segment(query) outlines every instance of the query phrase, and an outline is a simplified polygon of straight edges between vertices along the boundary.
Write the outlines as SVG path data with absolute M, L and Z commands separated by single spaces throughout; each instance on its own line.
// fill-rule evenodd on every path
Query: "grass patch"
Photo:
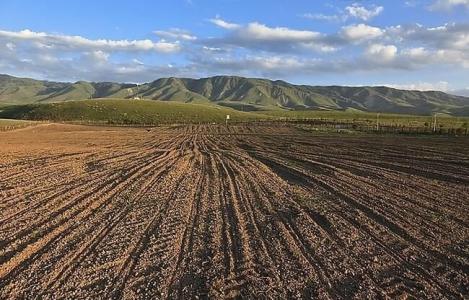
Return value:
M 31 121 L 18 120 L 0 119 L 0 131 L 14 130 L 15 129 L 23 128 L 37 124 L 37 122 Z

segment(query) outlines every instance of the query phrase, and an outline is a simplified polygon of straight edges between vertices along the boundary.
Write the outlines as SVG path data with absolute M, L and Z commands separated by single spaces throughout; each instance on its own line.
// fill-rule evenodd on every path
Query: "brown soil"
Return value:
M 150 129 L 99 128 L 55 124 L 13 132 L 0 133 L 0 298 L 82 299 L 115 298 L 236 298 L 325 298 L 346 299 L 415 297 L 429 299 L 468 298 L 469 291 L 469 139 L 448 138 L 316 136 L 293 129 L 255 126 L 186 126 Z

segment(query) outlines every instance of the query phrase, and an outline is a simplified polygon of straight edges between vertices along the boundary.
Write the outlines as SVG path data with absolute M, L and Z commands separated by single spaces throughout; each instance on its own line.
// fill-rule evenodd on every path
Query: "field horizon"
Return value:
M 63 122 L 68 123 L 96 125 L 133 126 L 158 126 L 174 124 L 230 124 L 256 122 L 276 122 L 280 126 L 284 123 L 296 124 L 297 128 L 302 128 L 306 130 L 319 130 L 331 133 L 335 132 L 350 133 L 356 132 L 383 133 L 433 134 L 468 135 L 469 127 L 469 117 L 458 117 L 442 114 L 423 116 L 399 114 L 371 113 L 351 109 L 346 111 L 294 111 L 272 110 L 241 111 L 228 107 L 221 106 L 211 103 L 183 103 L 167 101 L 147 100 L 113 99 L 98 99 L 71 101 L 51 103 L 16 105 L 0 107 L 0 118 L 21 121 Z

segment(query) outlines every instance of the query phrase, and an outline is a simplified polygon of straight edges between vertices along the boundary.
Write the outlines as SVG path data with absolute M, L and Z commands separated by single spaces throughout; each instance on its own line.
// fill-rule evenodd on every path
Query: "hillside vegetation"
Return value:
M 83 100 L 54 103 L 16 105 L 0 108 L 0 118 L 4 118 L 20 120 L 32 120 L 102 124 L 152 125 L 184 123 L 188 124 L 207 123 L 225 123 L 226 115 L 230 115 L 230 122 L 263 121 L 286 121 L 301 122 L 305 121 L 309 124 L 321 124 L 325 122 L 330 126 L 334 124 L 352 124 L 369 128 L 375 128 L 377 121 L 377 114 L 363 112 L 351 109 L 346 111 L 288 111 L 282 110 L 247 112 L 237 111 L 233 109 L 210 104 L 198 104 L 161 101 L 139 100 L 109 99 L 96 99 L 94 100 Z M 433 116 L 423 116 L 396 114 L 379 114 L 379 126 L 396 126 L 410 128 L 433 128 Z M 437 128 L 469 128 L 469 118 L 438 115 L 437 122 Z M 4 122 L 16 122 L 13 120 Z
M 58 103 L 18 105 L 6 107 L 0 110 L 0 118 L 36 120 L 102 122 L 113 124 L 150 124 L 173 123 L 213 123 L 211 122 L 220 123 L 225 122 L 226 115 L 230 115 L 230 120 L 234 122 L 267 119 L 272 118 L 269 116 L 243 112 L 212 105 L 190 104 L 170 102 L 141 100 L 97 99 L 93 100 L 70 101 Z
M 425 92 L 400 90 L 386 87 L 359 87 L 295 85 L 282 81 L 273 81 L 265 79 L 257 79 L 232 76 L 219 76 L 199 79 L 181 78 L 163 78 L 141 85 L 106 82 L 97 83 L 80 81 L 73 83 L 52 82 L 12 77 L 7 75 L 0 75 L 0 105 L 63 102 L 73 100 L 104 98 L 118 98 L 122 99 L 141 98 L 149 100 L 158 100 L 191 103 L 210 103 L 233 108 L 243 111 L 266 110 L 342 110 L 353 109 L 368 112 L 397 113 L 427 115 L 437 112 L 460 116 L 469 114 L 469 98 L 447 94 L 442 92 L 430 91 Z

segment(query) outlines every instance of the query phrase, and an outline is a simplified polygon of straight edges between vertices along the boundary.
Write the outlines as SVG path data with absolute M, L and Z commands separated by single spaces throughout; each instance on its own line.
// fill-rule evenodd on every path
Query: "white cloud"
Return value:
M 368 9 L 367 8 L 355 3 L 350 6 L 347 6 L 345 9 L 348 15 L 348 16 L 363 20 L 364 21 L 368 21 L 382 13 L 384 9 L 382 6 L 373 7 Z
M 218 17 L 208 20 L 212 23 L 219 27 L 230 30 L 236 29 L 240 27 L 240 25 L 238 24 L 228 22 L 221 19 L 217 16 Z
M 154 32 L 163 39 L 158 41 L 144 40 L 120 40 L 90 39 L 78 36 L 70 36 L 30 31 L 0 31 L 0 61 L 1 71 L 25 76 L 38 74 L 49 79 L 70 79 L 136 81 L 151 79 L 164 76 L 191 76 L 212 75 L 222 73 L 252 76 L 285 77 L 312 75 L 325 73 L 376 72 L 415 70 L 428 69 L 437 70 L 441 67 L 454 67 L 464 72 L 463 68 L 469 68 L 469 24 L 452 23 L 430 28 L 420 25 L 405 25 L 383 28 L 362 24 L 344 26 L 336 32 L 322 33 L 312 29 L 290 28 L 282 26 L 270 26 L 257 22 L 238 24 L 224 22 L 233 25 L 216 38 L 197 38 L 189 32 L 176 28 Z M 171 56 L 171 61 L 161 58 L 153 59 L 153 53 L 171 53 L 180 51 L 180 56 Z M 115 55 L 123 51 L 126 55 Z
M 429 91 L 440 91 L 447 92 L 449 89 L 449 83 L 445 81 L 441 81 L 432 83 L 426 82 L 421 82 L 405 84 L 377 84 L 380 86 L 385 86 L 397 89 L 408 90 Z
M 346 40 L 353 41 L 357 41 L 373 39 L 382 36 L 384 32 L 383 30 L 377 27 L 373 27 L 365 24 L 360 24 L 356 25 L 350 25 L 342 28 L 341 34 Z
M 159 30 L 160 31 L 154 31 L 155 34 L 162 38 L 178 40 L 191 41 L 193 41 L 197 40 L 197 37 L 193 35 L 189 32 L 178 28 L 173 28 L 167 31 L 163 31 Z
M 334 22 L 345 21 L 344 15 L 336 15 L 338 14 L 332 15 L 319 14 L 305 13 L 307 14 L 303 14 L 302 17 L 313 20 L 318 20 L 323 21 Z
M 308 43 L 301 43 L 301 48 L 308 49 L 306 50 L 311 50 L 315 52 L 325 53 L 329 53 L 338 51 L 338 48 L 334 46 L 325 44 L 323 44 L 316 42 L 310 42 Z
M 221 53 L 226 52 L 223 48 L 217 47 L 211 47 L 203 46 L 202 49 L 207 52 L 214 53 Z
M 417 44 L 419 46 L 403 51 L 403 55 L 407 56 L 411 62 L 422 64 L 453 64 L 465 68 L 469 68 L 469 24 L 446 24 L 442 26 L 427 28 L 421 25 L 405 26 L 398 26 L 386 29 L 386 39 L 398 41 L 402 44 Z
M 284 69 L 282 70 L 291 69 L 296 69 L 302 67 L 303 63 L 297 59 L 292 57 L 272 56 L 265 57 L 263 56 L 255 56 L 253 57 L 248 57 L 244 60 L 256 66 L 260 70 L 266 71 Z M 223 63 L 223 60 L 220 60 L 220 63 Z
M 23 39 L 27 40 L 28 39 L 37 39 L 47 37 L 47 33 L 35 32 L 28 30 L 30 29 L 26 29 L 18 32 L 0 30 L 0 36 L 10 38 Z
M 210 73 L 214 72 L 219 73 L 227 73 L 245 76 L 258 76 L 270 78 L 295 74 L 311 74 L 327 68 L 332 71 L 333 66 L 324 64 L 320 59 L 302 59 L 293 56 L 275 55 L 259 55 L 229 56 L 210 56 L 198 57 L 194 61 L 194 66 L 198 69 L 203 69 Z
M 6 45 L 6 49 L 7 48 L 12 51 L 16 48 L 16 45 L 13 43 L 6 43 L 5 47 Z
M 415 59 L 420 59 L 428 57 L 429 53 L 429 51 L 423 47 L 418 47 L 416 48 L 412 48 L 404 49 L 402 52 L 403 54 Z
M 274 27 L 274 28 L 255 22 L 253 22 L 242 28 L 237 32 L 238 36 L 242 37 L 247 40 L 270 41 L 280 41 L 278 42 L 286 41 L 307 42 L 317 38 L 320 36 L 320 33 L 311 31 L 301 30 L 295 30 L 284 27 Z
M 439 10 L 448 11 L 456 7 L 464 7 L 469 10 L 469 0 L 435 0 L 433 4 L 429 6 L 430 11 L 431 10 Z
M 316 39 L 322 35 L 318 32 L 303 30 L 297 30 L 284 27 L 269 27 L 263 24 L 256 22 L 252 22 L 244 26 L 237 24 L 229 23 L 217 18 L 210 21 L 218 26 L 235 31 L 235 36 L 244 40 L 259 41 L 270 41 L 285 42 L 283 41 L 292 42 L 307 42 Z
M 161 77 L 174 76 L 191 77 L 197 75 L 186 66 L 182 66 L 175 68 L 169 68 L 166 64 L 162 65 L 143 65 L 134 59 L 128 62 L 116 62 L 112 60 L 106 54 L 98 51 L 94 52 L 88 52 L 67 57 L 37 53 L 30 53 L 28 57 L 24 57 L 17 55 L 8 57 L 3 55 L 0 50 L 0 63 L 3 72 L 13 75 L 20 76 L 62 81 L 75 81 L 79 80 L 98 81 L 133 82 L 149 82 Z
M 314 20 L 326 21 L 331 22 L 344 22 L 350 19 L 358 19 L 364 21 L 369 21 L 375 17 L 381 14 L 385 9 L 381 6 L 374 6 L 367 8 L 356 3 L 348 6 L 343 10 L 342 10 L 336 14 L 327 15 L 320 13 L 307 13 L 302 15 L 302 17 Z
M 469 87 L 467 87 L 463 89 L 449 91 L 449 93 L 460 96 L 469 97 Z
M 138 65 L 144 65 L 144 63 L 138 59 L 134 58 L 133 60 L 132 58 L 132 62 Z
M 163 53 L 171 53 L 179 51 L 180 47 L 178 43 L 173 43 L 162 41 L 154 42 L 148 39 L 142 40 L 111 40 L 101 39 L 93 40 L 78 36 L 62 35 L 50 34 L 42 32 L 35 32 L 28 29 L 16 32 L 0 30 L 0 39 L 6 39 L 12 42 L 31 42 L 33 46 L 37 46 L 39 48 L 53 48 L 65 50 L 82 50 L 89 51 L 93 50 L 112 51 L 151 51 Z
M 407 48 L 402 50 L 400 54 L 403 58 L 409 62 L 409 65 L 424 65 L 430 63 L 432 63 L 434 54 L 429 50 L 423 47 L 417 47 L 415 48 Z
M 123 52 L 142 56 L 157 53 L 173 53 L 181 50 L 179 43 L 175 42 L 143 40 L 121 40 L 89 39 L 79 36 L 53 34 L 42 32 L 35 32 L 30 30 L 14 31 L 0 30 L 0 63 L 3 72 L 22 76 L 43 78 L 51 80 L 60 80 L 133 81 L 147 80 L 166 75 L 174 74 L 175 72 L 169 72 L 167 67 L 158 65 L 148 66 L 142 65 L 139 60 L 122 57 L 113 59 L 113 54 Z M 181 75 L 185 68 L 181 68 Z
M 381 62 L 387 62 L 391 61 L 396 58 L 397 52 L 397 47 L 393 45 L 371 44 L 366 50 L 366 57 L 374 61 Z
M 213 38 L 202 41 L 205 46 L 213 48 L 242 48 L 254 50 L 263 50 L 271 52 L 283 53 L 304 51 L 329 52 L 337 50 L 335 45 L 328 42 L 325 38 L 326 36 L 314 31 L 293 29 L 285 27 L 272 27 L 256 22 L 252 22 L 246 25 L 239 25 L 236 29 L 230 30 L 226 36 L 219 38 Z
M 104 52 L 100 50 L 96 50 L 98 51 L 94 51 L 87 53 L 87 56 L 95 62 L 100 63 L 105 63 L 108 61 L 109 55 L 109 54 Z
M 437 62 L 444 63 L 461 67 L 468 69 L 469 69 L 469 55 L 466 51 L 452 50 L 437 50 L 435 54 L 432 57 L 433 62 Z

